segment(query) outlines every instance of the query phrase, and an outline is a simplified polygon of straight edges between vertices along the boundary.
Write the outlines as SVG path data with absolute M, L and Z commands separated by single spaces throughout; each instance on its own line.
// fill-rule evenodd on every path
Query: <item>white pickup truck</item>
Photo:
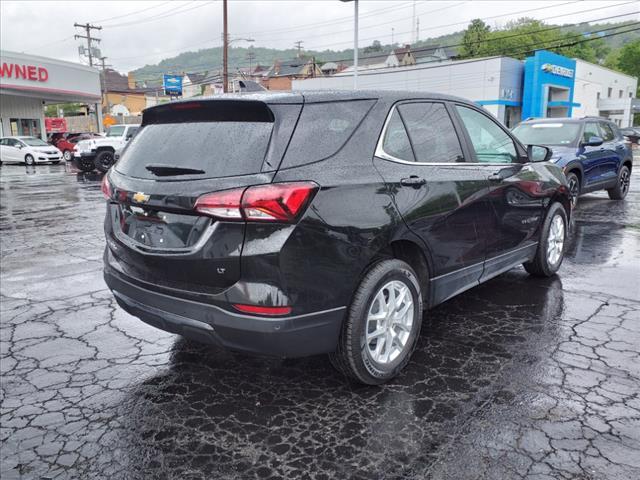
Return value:
M 74 162 L 79 169 L 86 172 L 96 170 L 101 172 L 105 172 L 114 164 L 116 157 L 116 153 L 121 151 L 128 142 L 140 128 L 140 124 L 134 124 L 130 125 L 113 125 L 107 131 L 105 136 L 79 141 L 74 148 Z

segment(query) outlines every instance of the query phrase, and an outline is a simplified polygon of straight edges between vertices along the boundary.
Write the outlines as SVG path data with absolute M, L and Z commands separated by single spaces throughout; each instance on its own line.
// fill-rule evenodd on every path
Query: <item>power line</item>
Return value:
M 532 53 L 538 50 L 565 48 L 589 42 L 603 38 L 611 37 L 622 34 L 640 30 L 640 26 L 632 29 L 600 36 L 593 38 L 589 38 L 578 41 L 563 44 L 553 45 L 540 44 L 538 45 L 530 45 L 529 49 L 513 52 L 506 52 L 501 55 L 490 57 L 486 57 L 478 59 L 474 59 L 464 60 L 456 62 L 456 65 L 479 62 L 492 58 L 497 58 L 503 56 L 514 56 Z M 370 75 L 377 75 L 389 73 L 399 73 L 406 72 L 407 69 L 400 70 L 398 68 L 385 72 L 359 72 L 359 76 Z M 442 65 L 419 67 L 414 67 L 410 69 L 410 71 L 421 70 L 431 68 L 439 68 L 449 66 L 451 63 L 441 64 Z M 433 62 L 424 62 L 427 63 L 442 63 L 439 61 Z M 638 25 L 640 22 L 635 22 L 631 25 Z M 619 29 L 624 27 L 615 27 Z M 598 32 L 589 32 L 593 34 Z
M 91 23 L 103 23 L 108 22 L 112 20 L 121 18 L 126 17 L 130 17 L 139 13 L 145 12 L 152 9 L 158 8 L 167 4 L 168 4 L 173 2 L 170 0 L 164 2 L 160 4 L 153 5 L 153 6 L 138 10 L 124 14 L 120 15 L 99 20 L 95 20 Z
M 551 16 L 538 19 L 535 19 L 541 21 L 560 18 L 570 16 L 574 16 L 579 13 L 583 13 L 595 11 L 617 7 L 635 3 L 639 3 L 636 0 L 621 3 L 599 7 L 584 11 Z M 429 30 L 434 30 L 454 26 L 467 25 L 472 19 L 465 21 L 435 26 L 429 28 L 423 29 L 423 32 Z M 526 10 L 482 18 L 483 21 L 490 20 L 502 17 L 524 13 L 528 13 L 536 10 L 540 10 L 541 8 Z M 309 50 L 317 50 L 325 47 L 344 44 L 350 42 L 347 41 L 343 42 L 338 42 L 310 47 Z M 545 11 L 547 9 L 580 2 L 584 0 L 575 0 L 573 1 L 551 6 L 544 7 Z M 380 36 L 366 38 L 361 40 L 365 41 L 378 39 Z M 411 33 L 411 31 L 406 31 L 399 34 L 406 34 Z M 383 38 L 389 35 L 382 35 Z
M 197 0 L 192 0 L 181 7 L 186 7 L 194 3 L 198 4 L 188 8 L 178 9 L 160 13 L 160 14 L 146 18 L 142 20 L 138 20 L 108 25 L 108 28 L 118 28 L 130 26 L 137 26 L 141 24 L 155 21 L 170 17 L 207 6 L 208 6 L 216 2 L 212 0 L 204 2 L 200 2 Z
M 498 39 L 493 39 L 482 41 L 477 41 L 472 43 L 485 43 L 490 44 L 494 42 L 509 38 L 514 38 L 547 31 L 563 28 L 568 28 L 585 23 L 585 21 L 573 24 L 567 24 L 559 26 L 555 26 L 528 32 L 519 33 L 502 37 Z M 570 38 L 579 38 L 585 35 L 589 35 L 598 34 L 602 32 L 624 28 L 640 23 L 640 22 L 633 22 L 633 23 L 622 25 L 586 32 L 577 33 L 564 39 L 552 40 L 552 42 L 562 41 L 566 41 Z M 631 13 L 621 14 L 589 20 L 588 22 L 595 22 L 625 16 L 634 15 L 635 13 Z M 362 70 L 362 74 L 376 70 L 387 70 L 390 68 L 399 68 L 397 67 L 376 67 Z M 427 50 L 431 50 L 435 47 L 431 46 L 412 50 L 413 53 Z M 206 73 L 220 67 L 218 66 L 213 66 L 205 71 L 197 71 L 191 73 Z M 452 44 L 448 45 L 441 45 L 440 48 L 451 48 L 463 45 L 461 44 Z M 351 57 L 342 59 L 332 60 L 334 62 L 350 61 Z M 386 57 L 390 54 L 387 53 L 373 56 L 366 58 L 382 57 Z M 602 38 L 606 38 L 606 36 L 599 36 L 586 40 L 593 41 Z M 424 64 L 433 63 L 441 63 L 443 60 L 433 60 L 435 61 L 424 62 Z M 516 55 L 519 53 L 511 53 L 507 52 L 502 54 L 506 56 L 511 55 Z M 562 48 L 550 46 L 546 48 Z M 235 67 L 247 66 L 241 64 Z M 414 69 L 419 67 L 412 66 Z M 400 71 L 406 71 L 405 69 Z

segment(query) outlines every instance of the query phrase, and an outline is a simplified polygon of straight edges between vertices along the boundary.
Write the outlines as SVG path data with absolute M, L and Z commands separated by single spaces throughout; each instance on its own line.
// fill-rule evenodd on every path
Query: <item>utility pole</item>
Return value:
M 94 42 L 98 43 L 102 40 L 91 36 L 91 30 L 100 30 L 103 28 L 100 26 L 95 26 L 88 23 L 82 24 L 74 23 L 74 27 L 78 28 L 82 28 L 86 30 L 86 35 L 74 35 L 74 39 L 82 38 L 87 40 L 87 49 L 89 61 L 89 65 L 93 67 L 93 60 L 92 43 Z
M 417 16 L 416 23 L 416 36 L 414 44 L 418 42 L 419 40 L 420 22 L 419 16 L 418 18 Z
M 110 106 L 108 101 L 108 97 L 106 81 L 106 68 L 112 66 L 106 64 L 105 61 L 107 58 L 106 56 L 102 56 L 97 60 L 100 60 L 101 68 L 101 82 L 102 100 L 103 104 L 107 107 L 107 113 L 110 113 Z
M 300 58 L 301 58 L 301 55 L 302 43 L 305 43 L 302 41 L 296 41 L 294 43 L 298 51 L 297 57 Z
M 228 32 L 227 9 L 227 0 L 223 0 L 223 92 L 228 94 L 228 45 L 229 39 Z
M 395 30 L 393 26 L 391 29 L 391 45 L 394 45 L 395 41 L 394 43 L 394 30 Z

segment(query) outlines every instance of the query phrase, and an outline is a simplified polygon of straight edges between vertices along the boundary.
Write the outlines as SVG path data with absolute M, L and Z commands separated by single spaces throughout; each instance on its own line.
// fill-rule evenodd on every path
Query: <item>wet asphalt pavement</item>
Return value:
M 0 169 L 1 327 L 1 477 L 5 479 L 235 479 L 239 478 L 390 479 L 640 479 L 640 164 L 637 159 L 630 196 L 623 202 L 610 201 L 603 192 L 581 198 L 568 255 L 558 277 L 544 280 L 528 277 L 521 267 L 465 293 L 426 314 L 418 347 L 409 365 L 397 380 L 381 388 L 352 385 L 336 374 L 325 357 L 285 361 L 244 356 L 194 344 L 141 323 L 118 308 L 102 279 L 103 221 L 104 206 L 97 176 L 77 174 L 59 166 L 4 166 Z

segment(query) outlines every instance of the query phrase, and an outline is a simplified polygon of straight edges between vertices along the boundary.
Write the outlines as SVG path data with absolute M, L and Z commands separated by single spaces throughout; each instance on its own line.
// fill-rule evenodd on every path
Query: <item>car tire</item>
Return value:
M 94 161 L 92 158 L 88 158 L 80 157 L 76 162 L 77 168 L 83 172 L 91 172 L 95 170 L 95 166 Z
M 569 225 L 567 215 L 564 206 L 557 202 L 553 202 L 549 209 L 542 228 L 541 236 L 534 259 L 523 264 L 526 271 L 533 276 L 544 277 L 549 277 L 555 274 L 559 269 L 562 263 L 567 242 Z
M 63 157 L 66 162 L 68 162 L 72 160 L 73 158 L 72 152 L 69 150 L 65 150 L 63 153 Z
M 580 180 L 577 174 L 573 172 L 569 172 L 566 176 L 570 194 L 571 196 L 571 201 L 574 209 L 577 204 L 580 193 L 581 187 Z
M 34 157 L 30 154 L 27 154 L 25 157 L 25 165 L 32 166 L 30 165 L 35 165 L 35 161 Z
M 104 150 L 106 151 L 99 152 L 96 157 L 94 161 L 95 168 L 102 173 L 106 173 L 115 161 L 115 152 Z
M 615 187 L 607 190 L 610 199 L 615 200 L 623 200 L 626 196 L 629 190 L 631 177 L 630 170 L 626 165 L 623 165 L 619 173 L 617 182 Z
M 52 161 L 51 163 L 52 165 L 56 165 L 60 164 L 60 161 Z
M 363 384 L 374 385 L 382 384 L 396 376 L 408 363 L 419 336 L 422 318 L 422 295 L 417 275 L 407 263 L 396 259 L 378 261 L 369 269 L 357 288 L 343 324 L 336 351 L 329 356 L 334 367 L 346 376 Z M 391 297 L 396 299 L 390 311 L 388 302 L 392 302 Z M 400 295 L 403 303 L 396 304 Z M 379 331 L 385 332 L 378 335 L 371 335 Z

